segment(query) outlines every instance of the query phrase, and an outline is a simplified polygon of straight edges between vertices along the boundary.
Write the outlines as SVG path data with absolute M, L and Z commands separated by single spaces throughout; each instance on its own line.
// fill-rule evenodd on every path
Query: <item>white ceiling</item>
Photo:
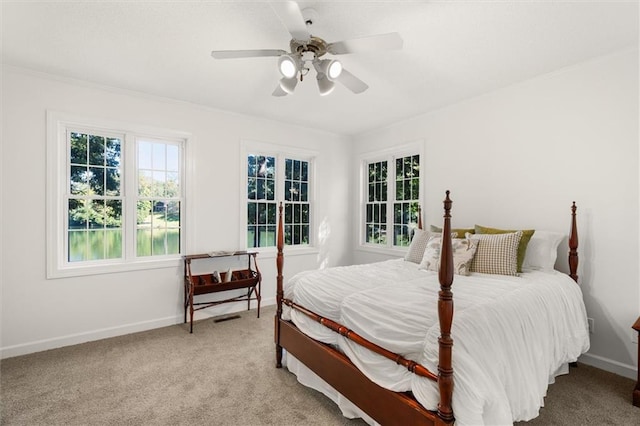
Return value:
M 270 96 L 280 79 L 275 58 L 216 60 L 210 56 L 211 50 L 244 49 L 288 49 L 290 35 L 267 1 L 31 1 L 13 2 L 2 0 L 2 62 L 7 64 L 101 84 L 316 128 L 342 134 L 356 134 L 424 113 L 483 93 L 609 53 L 638 46 L 638 1 L 329 1 L 299 2 L 301 8 L 314 7 L 319 17 L 310 31 L 328 42 L 397 31 L 404 40 L 403 50 L 342 55 L 343 66 L 371 86 L 358 96 L 339 85 L 329 96 L 319 97 L 314 74 L 297 86 L 295 94 L 280 98 Z

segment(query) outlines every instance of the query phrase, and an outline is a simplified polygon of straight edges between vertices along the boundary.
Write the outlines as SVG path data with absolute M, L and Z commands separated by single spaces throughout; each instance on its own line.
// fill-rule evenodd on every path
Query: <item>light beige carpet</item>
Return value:
M 274 368 L 273 321 L 274 307 L 266 307 L 258 320 L 254 311 L 240 313 L 241 318 L 220 322 L 209 319 L 194 323 L 194 333 L 190 335 L 185 324 L 2 360 L 0 364 L 0 425 L 359 425 L 365 424 L 360 420 L 349 420 L 343 417 L 333 403 L 324 396 L 297 383 L 296 378 L 285 370 Z M 526 424 L 549 425 L 640 425 L 640 410 L 629 403 L 634 381 L 581 364 L 551 387 L 540 417 Z

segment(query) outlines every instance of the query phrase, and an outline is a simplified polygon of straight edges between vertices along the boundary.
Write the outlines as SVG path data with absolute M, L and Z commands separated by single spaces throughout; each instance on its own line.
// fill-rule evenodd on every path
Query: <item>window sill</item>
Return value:
M 171 268 L 180 267 L 182 264 L 182 257 L 172 257 L 165 259 L 143 260 L 127 263 L 111 263 L 76 266 L 70 266 L 62 268 L 51 267 L 47 272 L 47 279 L 56 279 L 72 277 L 97 275 L 154 269 Z

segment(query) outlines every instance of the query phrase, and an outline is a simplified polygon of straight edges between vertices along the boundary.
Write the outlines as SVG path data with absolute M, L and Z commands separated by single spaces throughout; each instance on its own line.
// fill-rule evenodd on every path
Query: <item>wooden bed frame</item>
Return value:
M 439 360 L 437 376 L 423 366 L 385 349 L 367 340 L 340 324 L 319 315 L 285 298 L 283 292 L 284 238 L 283 234 L 282 203 L 279 208 L 277 243 L 277 309 L 275 319 L 276 367 L 282 368 L 283 348 L 377 422 L 384 425 L 449 425 L 454 423 L 454 414 L 451 406 L 453 389 L 452 349 L 453 341 L 450 334 L 453 317 L 453 296 L 451 289 L 453 278 L 453 260 L 451 234 L 451 200 L 447 190 L 444 202 L 444 222 L 442 230 L 441 265 L 439 273 L 440 290 L 438 304 L 438 311 L 441 334 L 439 338 Z M 437 411 L 426 410 L 409 392 L 400 393 L 388 390 L 372 382 L 352 364 L 347 357 L 329 345 L 317 341 L 305 335 L 290 321 L 282 319 L 282 304 L 302 312 L 314 320 L 353 341 L 405 367 L 412 372 L 437 382 L 440 395 Z M 578 238 L 576 222 L 576 202 L 571 206 L 572 216 L 569 240 L 569 276 L 577 282 L 578 253 Z

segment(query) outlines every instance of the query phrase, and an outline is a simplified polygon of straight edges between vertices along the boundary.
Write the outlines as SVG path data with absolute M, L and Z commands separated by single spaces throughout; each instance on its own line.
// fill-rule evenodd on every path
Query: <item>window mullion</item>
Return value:
M 123 193 L 123 212 L 125 212 L 125 217 L 123 223 L 123 241 L 125 241 L 124 254 L 125 261 L 132 261 L 137 257 L 135 249 L 136 245 L 136 232 L 138 192 L 137 161 L 136 146 L 137 142 L 135 137 L 130 134 L 125 134 L 125 148 L 123 151 L 123 161 L 124 167 L 122 180 L 124 181 Z
M 385 160 L 389 163 L 387 163 L 387 177 L 386 175 L 387 189 L 386 203 L 387 209 L 386 221 L 387 231 L 387 237 L 386 244 L 387 248 L 394 248 L 394 217 L 395 213 L 394 209 L 394 205 L 396 197 L 396 166 L 394 157 L 391 156 Z

